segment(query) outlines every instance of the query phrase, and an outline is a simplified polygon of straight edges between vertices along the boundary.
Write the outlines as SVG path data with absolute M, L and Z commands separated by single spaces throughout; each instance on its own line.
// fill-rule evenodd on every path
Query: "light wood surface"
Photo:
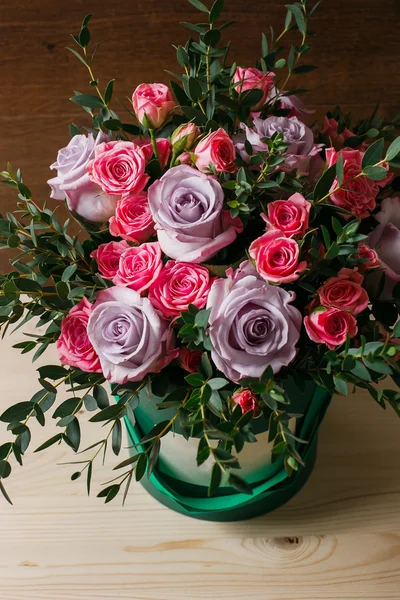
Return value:
M 176 514 L 160 505 L 137 484 L 133 484 L 125 508 L 118 499 L 107 505 L 95 496 L 100 484 L 110 478 L 112 455 L 102 469 L 99 464 L 94 479 L 93 496 L 87 498 L 84 480 L 70 482 L 73 466 L 56 466 L 60 462 L 74 460 L 74 453 L 65 447 L 56 447 L 39 454 L 27 453 L 24 468 L 16 466 L 6 484 L 15 506 L 0 501 L 0 595 L 1 600 L 285 600 L 400 600 L 400 423 L 392 412 L 384 412 L 362 393 L 346 398 L 336 397 L 320 430 L 319 453 L 316 468 L 305 488 L 289 503 L 270 515 L 239 523 L 210 523 L 198 521 Z M 34 367 L 28 355 L 22 356 L 10 347 L 23 337 L 19 334 L 0 342 L 1 390 L 0 411 L 14 401 L 29 399 L 37 387 Z M 51 430 L 33 426 L 32 450 L 51 435 Z M 85 445 L 95 441 L 99 432 L 98 425 L 88 424 L 84 428 Z M 56 355 L 51 353 L 41 362 L 56 363 Z

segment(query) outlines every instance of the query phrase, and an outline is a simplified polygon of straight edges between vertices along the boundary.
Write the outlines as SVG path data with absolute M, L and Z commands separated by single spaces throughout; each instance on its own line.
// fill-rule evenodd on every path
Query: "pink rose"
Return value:
M 114 141 L 101 144 L 95 149 L 95 158 L 88 164 L 87 168 L 91 179 L 101 187 L 105 193 L 117 195 L 121 195 L 127 193 L 139 192 L 143 190 L 149 178 L 145 172 L 146 162 L 145 155 L 142 149 L 137 145 L 131 142 L 123 141 Z
M 387 180 L 376 182 L 364 176 L 360 176 L 362 169 L 362 161 L 364 153 L 358 150 L 342 150 L 338 153 L 332 148 L 327 148 L 326 154 L 329 167 L 336 163 L 340 154 L 342 154 L 344 162 L 344 176 L 342 188 L 331 194 L 329 199 L 332 203 L 349 211 L 357 217 L 361 219 L 368 217 L 370 213 L 376 206 L 376 197 L 379 191 L 379 187 L 386 185 Z M 338 185 L 337 177 L 332 184 L 331 191 L 335 189 Z
M 129 246 L 126 241 L 113 241 L 111 242 L 99 245 L 97 249 L 92 252 L 90 256 L 96 260 L 100 274 L 103 278 L 111 280 L 114 278 L 118 271 L 119 261 L 122 254 Z
M 267 222 L 268 227 L 272 229 L 277 229 L 283 232 L 286 236 L 290 237 L 298 235 L 304 235 L 308 227 L 310 209 L 312 205 L 299 193 L 295 193 L 286 200 L 279 200 L 269 203 L 267 209 L 268 215 L 261 215 L 263 219 Z
M 154 223 L 150 212 L 146 192 L 141 192 L 137 194 L 128 194 L 122 197 L 118 203 L 115 214 L 109 221 L 109 227 L 111 235 L 122 238 L 133 243 L 138 244 L 148 240 L 154 233 Z
M 171 153 L 171 144 L 167 138 L 157 138 L 156 142 L 157 150 L 161 167 L 165 168 L 168 163 Z M 152 144 L 150 139 L 147 135 L 142 137 L 137 137 L 133 138 L 132 142 L 140 146 L 145 155 L 146 163 L 152 158 L 154 153 Z
M 152 243 L 145 243 L 139 246 L 127 248 L 124 253 L 120 256 L 118 270 L 112 281 L 115 285 L 128 287 L 140 293 L 148 289 L 160 274 L 162 266 L 161 255 L 161 249 L 157 241 Z
M 242 410 L 242 413 L 245 413 L 253 409 L 254 414 L 258 414 L 260 411 L 258 399 L 256 397 L 250 390 L 244 388 L 244 390 L 236 392 L 232 395 L 232 399 L 235 404 L 239 404 Z
M 275 74 L 271 72 L 265 73 L 255 68 L 247 68 L 237 67 L 233 79 L 237 93 L 239 94 L 252 89 L 260 89 L 263 91 L 263 95 L 260 101 L 255 105 L 250 109 L 254 111 L 260 110 L 265 103 L 268 97 L 270 91 L 273 87 L 274 83 Z
M 65 317 L 61 320 L 61 333 L 56 343 L 59 359 L 62 364 L 74 367 L 86 372 L 92 372 L 101 373 L 101 367 L 99 358 L 88 338 L 87 327 L 92 308 L 90 302 L 84 297 L 79 303 L 75 305 Z
M 304 317 L 304 323 L 307 333 L 311 340 L 317 343 L 323 343 L 327 345 L 329 349 L 334 349 L 342 344 L 346 341 L 347 335 L 354 337 L 357 333 L 357 322 L 353 315 L 346 311 L 335 308 L 324 308 L 320 307 L 315 310 L 308 316 Z
M 100 131 L 95 140 L 91 132 L 87 135 L 74 135 L 66 147 L 59 150 L 56 161 L 49 168 L 57 170 L 57 176 L 48 180 L 51 190 L 51 197 L 60 200 L 66 199 L 67 206 L 71 212 L 88 221 L 101 223 L 106 221 L 114 214 L 117 201 L 116 197 L 105 194 L 99 186 L 91 180 L 87 172 L 87 166 L 94 155 L 97 146 L 109 140 L 108 136 Z
M 178 359 L 181 367 L 190 373 L 198 372 L 198 368 L 201 363 L 202 353 L 201 351 L 192 350 L 185 346 L 182 346 L 179 351 L 179 355 Z
M 321 304 L 326 307 L 333 307 L 344 310 L 356 315 L 367 308 L 369 301 L 368 295 L 366 291 L 362 286 L 363 276 L 359 273 L 350 269 L 342 268 L 339 272 L 337 277 L 330 277 L 318 290 L 319 299 Z
M 201 309 L 206 305 L 208 295 L 212 281 L 210 279 L 210 274 L 207 268 L 199 265 L 182 262 L 177 262 L 170 260 L 166 264 L 158 277 L 154 282 L 149 291 L 149 298 L 155 308 L 159 310 L 164 317 L 174 317 L 179 315 L 183 311 L 187 311 L 190 303 Z
M 171 142 L 174 148 L 175 152 L 187 151 L 191 149 L 194 143 L 201 133 L 200 129 L 194 123 L 190 122 L 185 124 L 180 125 L 177 129 L 174 130 L 171 136 Z
M 176 104 L 169 89 L 166 85 L 154 83 L 155 84 L 140 84 L 133 93 L 132 100 L 133 108 L 140 123 L 144 125 L 147 129 L 159 129 L 168 120 Z
M 205 171 L 210 171 L 210 163 L 217 172 L 234 172 L 238 169 L 234 163 L 236 156 L 235 147 L 232 140 L 222 127 L 217 130 L 209 134 L 200 141 L 196 146 L 194 150 L 195 160 L 196 167 L 200 170 Z
M 360 272 L 364 273 L 372 269 L 375 269 L 381 266 L 381 262 L 376 251 L 360 241 L 358 245 L 358 251 L 356 256 L 359 258 L 368 259 L 364 262 L 359 264 L 358 268 Z
M 330 139 L 332 145 L 337 152 L 342 148 L 345 141 L 351 137 L 353 137 L 355 134 L 348 129 L 344 129 L 339 135 L 338 130 L 338 122 L 333 118 L 328 118 L 325 114 L 324 121 L 324 126 L 321 132 L 326 138 Z
M 286 237 L 284 233 L 278 230 L 270 230 L 260 237 L 253 241 L 249 248 L 250 257 L 255 261 L 255 265 L 258 272 L 266 281 L 273 283 L 287 283 L 297 280 L 302 272 L 306 269 L 307 265 L 306 261 L 299 262 L 299 256 L 300 252 L 298 244 L 294 239 Z

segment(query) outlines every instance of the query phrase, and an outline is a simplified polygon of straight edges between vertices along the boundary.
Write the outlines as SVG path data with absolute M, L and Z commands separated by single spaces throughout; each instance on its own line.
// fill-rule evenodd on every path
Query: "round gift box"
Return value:
M 329 393 L 308 381 L 301 390 L 293 385 L 285 384 L 290 400 L 290 412 L 303 415 L 300 419 L 291 419 L 290 426 L 297 436 L 307 440 L 307 444 L 298 444 L 296 449 L 300 454 L 305 465 L 289 477 L 284 468 L 282 457 L 272 463 L 272 444 L 268 442 L 268 423 L 264 416 L 252 420 L 252 426 L 257 442 L 245 445 L 239 456 L 241 468 L 238 472 L 252 487 L 253 495 L 240 493 L 230 487 L 224 479 L 213 498 L 207 495 L 212 465 L 212 457 L 198 468 L 196 461 L 198 438 L 185 439 L 177 426 L 162 438 L 159 459 L 151 475 L 145 475 L 141 481 L 145 489 L 161 503 L 178 512 L 199 519 L 214 521 L 231 521 L 248 519 L 272 511 L 286 502 L 297 493 L 308 479 L 316 459 L 318 429 L 331 399 Z M 136 422 L 134 426 L 125 418 L 129 441 L 133 453 L 146 449 L 140 443 L 143 436 L 148 434 L 155 424 L 173 418 L 175 409 L 158 410 L 158 406 L 164 398 L 151 395 L 146 387 L 140 393 L 140 404 L 135 410 Z

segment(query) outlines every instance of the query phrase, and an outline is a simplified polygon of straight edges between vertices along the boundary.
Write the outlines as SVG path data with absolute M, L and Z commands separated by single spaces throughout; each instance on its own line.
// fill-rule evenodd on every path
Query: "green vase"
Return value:
M 268 423 L 264 416 L 253 420 L 253 430 L 258 443 L 246 444 L 239 456 L 241 467 L 240 474 L 252 487 L 253 495 L 239 493 L 223 481 L 216 495 L 211 498 L 207 496 L 208 483 L 212 465 L 212 459 L 197 468 L 195 459 L 198 439 L 185 440 L 179 429 L 179 424 L 162 439 L 160 455 L 156 466 L 150 476 L 145 475 L 141 481 L 145 489 L 161 503 L 178 512 L 199 519 L 214 521 L 232 521 L 248 519 L 272 511 L 285 503 L 297 493 L 308 479 L 315 462 L 317 450 L 317 431 L 331 399 L 327 391 L 308 381 L 302 391 L 293 385 L 285 384 L 291 403 L 290 412 L 303 415 L 302 419 L 292 420 L 291 427 L 298 437 L 308 440 L 308 444 L 298 444 L 297 450 L 300 454 L 305 465 L 289 477 L 284 469 L 282 457 L 272 464 L 271 457 L 271 445 L 267 440 Z M 140 452 L 144 450 L 139 441 L 158 423 L 173 418 L 176 409 L 158 410 L 157 405 L 162 402 L 162 398 L 150 395 L 146 387 L 140 391 L 140 404 L 135 410 L 136 423 L 134 426 L 125 418 L 128 436 L 133 452 Z

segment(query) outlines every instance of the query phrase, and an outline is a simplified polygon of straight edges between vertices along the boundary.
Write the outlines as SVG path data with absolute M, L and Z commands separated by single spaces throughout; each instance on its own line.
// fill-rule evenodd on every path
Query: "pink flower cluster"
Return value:
M 110 140 L 104 133 L 75 136 L 53 164 L 58 176 L 49 181 L 54 198 L 66 196 L 70 210 L 80 218 L 109 225 L 106 239 L 91 253 L 100 275 L 114 285 L 100 293 L 92 306 L 85 297 L 63 320 L 57 345 L 62 362 L 89 371 L 102 371 L 112 382 L 135 381 L 148 372 L 156 372 L 175 358 L 187 373 L 198 371 L 202 352 L 178 345 L 173 331 L 178 319 L 192 305 L 199 309 L 210 308 L 209 330 L 214 364 L 232 381 L 239 382 L 242 377 L 259 377 L 269 364 L 275 373 L 295 359 L 302 323 L 311 341 L 336 348 L 358 333 L 357 316 L 368 308 L 373 275 L 384 273 L 394 282 L 400 279 L 399 260 L 394 255 L 400 241 L 399 198 L 386 198 L 377 216 L 378 226 L 367 238 L 361 235 L 356 256 L 360 261 L 356 269 L 344 267 L 320 285 L 303 314 L 294 304 L 297 295 L 292 291 L 296 280 L 307 278 L 316 254 L 323 262 L 328 248 L 318 238 L 318 226 L 310 226 L 318 211 L 311 192 L 276 195 L 273 188 L 289 174 L 298 182 L 290 189 L 300 189 L 299 183 L 305 176 L 313 185 L 325 166 L 330 167 L 343 158 L 343 182 L 334 181 L 327 197 L 336 208 L 343 223 L 352 215 L 361 220 L 370 216 L 377 206 L 377 197 L 392 175 L 376 182 L 364 174 L 362 163 L 367 144 L 351 149 L 344 146 L 355 134 L 347 128 L 339 132 L 338 120 L 326 117 L 321 134 L 332 146 L 325 149 L 326 165 L 321 157 L 322 141 L 303 121 L 308 112 L 296 97 L 283 95 L 276 87 L 274 74 L 251 68 L 237 67 L 232 80 L 232 100 L 239 101 L 252 90 L 260 90 L 244 124 L 237 119 L 233 136 L 225 126 L 203 128 L 192 122 L 179 124 L 168 137 L 160 137 L 169 131 L 176 105 L 169 88 L 162 84 L 140 84 L 134 91 L 131 102 L 138 121 L 148 134 L 130 140 Z M 229 189 L 239 169 L 255 176 L 256 183 L 264 177 L 257 157 L 267 161 L 273 139 L 284 140 L 285 156 L 269 175 L 273 180 L 256 229 L 258 238 L 248 236 L 247 220 L 231 214 Z M 213 260 L 243 233 L 247 241 L 236 271 L 228 266 L 224 277 L 213 277 Z M 257 396 L 243 387 L 231 398 L 245 412 L 259 409 Z

